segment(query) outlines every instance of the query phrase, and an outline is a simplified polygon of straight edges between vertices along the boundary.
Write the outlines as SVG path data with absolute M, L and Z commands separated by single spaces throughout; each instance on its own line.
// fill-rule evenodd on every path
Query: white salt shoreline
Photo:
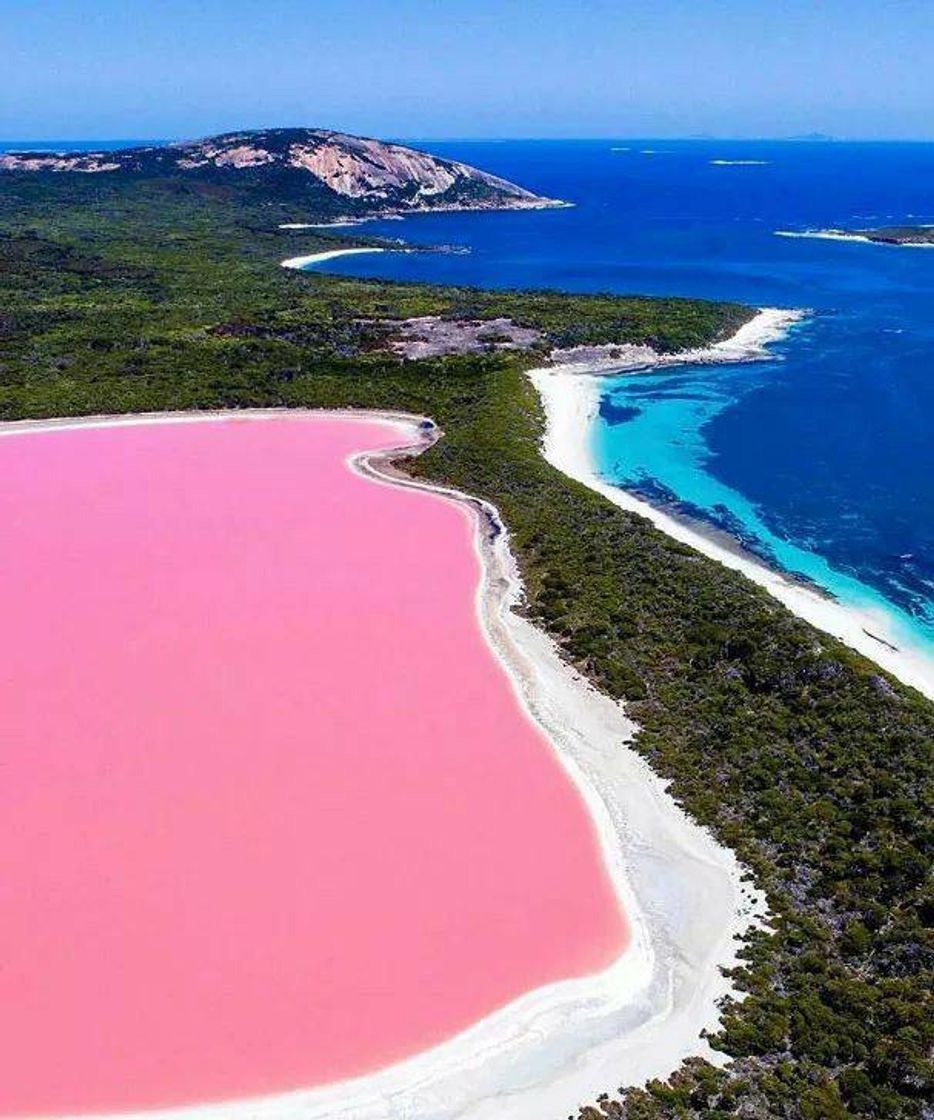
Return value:
M 542 454 L 554 467 L 605 496 L 620 507 L 641 514 L 668 535 L 752 579 L 800 617 L 876 662 L 898 679 L 934 699 L 934 660 L 893 632 L 891 622 L 883 612 L 846 605 L 770 567 L 738 545 L 733 546 L 601 478 L 588 443 L 601 398 L 600 374 L 704 361 L 715 362 L 747 360 L 765 355 L 765 346 L 780 338 L 803 313 L 764 308 L 731 338 L 707 349 L 655 356 L 646 348 L 636 348 L 629 361 L 622 360 L 560 365 L 531 371 L 529 375 L 542 399 L 547 425 Z
M 560 762 L 589 805 L 609 872 L 630 925 L 631 943 L 612 967 L 596 975 L 553 984 L 529 993 L 442 1044 L 388 1068 L 352 1080 L 266 1097 L 121 1114 L 147 1120 L 320 1120 L 337 1117 L 359 1120 L 535 1120 L 566 1115 L 603 1092 L 671 1073 L 687 1055 L 700 1054 L 720 1062 L 700 1034 L 717 1026 L 717 1001 L 731 989 L 720 970 L 736 962 L 737 936 L 762 918 L 764 899 L 746 883 L 735 857 L 675 804 L 662 782 L 628 743 L 634 730 L 620 705 L 595 690 L 563 661 L 550 639 L 513 610 L 522 592 L 507 536 L 494 509 L 466 495 L 398 476 L 387 466 L 394 452 L 360 453 L 348 465 L 380 484 L 416 487 L 443 501 L 455 500 L 471 513 L 482 578 L 476 601 L 479 621 L 493 651 L 511 678 L 519 702 L 546 732 Z M 0 424 L 0 437 L 82 427 L 280 418 L 300 419 L 315 414 L 283 410 L 158 414 Z M 418 454 L 440 434 L 420 418 L 390 413 L 328 411 L 317 415 L 393 424 L 408 440 L 414 432 L 420 442 L 403 453 Z

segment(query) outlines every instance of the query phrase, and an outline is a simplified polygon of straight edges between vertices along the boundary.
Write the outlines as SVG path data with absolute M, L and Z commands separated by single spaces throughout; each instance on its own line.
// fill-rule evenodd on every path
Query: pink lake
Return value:
M 438 1043 L 532 988 L 604 968 L 622 951 L 628 936 L 588 812 L 483 639 L 474 608 L 480 572 L 467 511 L 441 498 L 361 479 L 345 463 L 353 451 L 399 445 L 399 430 L 373 421 L 299 416 L 67 430 L 0 438 L 0 1105 L 0 1115 L 111 1111 L 251 1096 L 315 1085 L 373 1070 Z

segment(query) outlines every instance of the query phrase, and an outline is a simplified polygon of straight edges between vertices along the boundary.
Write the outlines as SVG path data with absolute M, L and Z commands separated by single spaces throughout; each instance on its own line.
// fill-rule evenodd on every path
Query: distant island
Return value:
M 809 142 L 822 143 L 833 142 L 837 139 L 832 135 L 820 132 L 810 132 L 808 133 L 791 135 L 785 138 L 786 141 L 793 142 Z
M 219 190 L 297 202 L 326 217 L 367 217 L 420 211 L 534 209 L 567 205 L 460 162 L 444 159 L 406 146 L 324 129 L 306 128 L 278 128 L 231 132 L 198 140 L 165 145 L 138 146 L 112 151 L 23 151 L 0 154 L 0 172 L 38 172 L 91 174 L 140 180 L 165 179 L 197 185 L 203 190 Z
M 783 237 L 857 241 L 898 246 L 934 246 L 934 225 L 905 225 L 874 228 L 831 228 L 798 232 L 790 231 L 777 231 L 778 235 Z

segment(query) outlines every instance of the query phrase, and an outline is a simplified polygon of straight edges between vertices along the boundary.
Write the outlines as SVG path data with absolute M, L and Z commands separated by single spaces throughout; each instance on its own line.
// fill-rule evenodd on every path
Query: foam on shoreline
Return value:
M 614 885 L 630 924 L 631 942 L 619 959 L 602 973 L 533 990 L 442 1045 L 378 1072 L 348 1081 L 267 1097 L 124 1114 L 152 1120 L 265 1120 L 345 1118 L 356 1120 L 399 1120 L 417 1114 L 421 1120 L 540 1120 L 542 1115 L 565 1115 L 600 1093 L 668 1074 L 689 1054 L 723 1061 L 699 1035 L 718 1022 L 717 1001 L 731 989 L 720 970 L 736 962 L 737 938 L 764 914 L 764 899 L 746 884 L 736 858 L 676 805 L 660 780 L 628 743 L 634 730 L 621 705 L 595 690 L 563 661 L 551 640 L 515 611 L 522 590 L 507 534 L 494 508 L 469 496 L 407 478 L 392 463 L 402 455 L 416 455 L 441 435 L 427 419 L 390 413 L 328 412 L 328 417 L 376 420 L 395 426 L 400 434 L 400 450 L 352 455 L 349 466 L 380 485 L 415 487 L 468 506 L 475 514 L 474 541 L 484 574 L 477 595 L 478 622 L 528 714 L 544 728 L 560 761 L 588 804 Z M 0 427 L 0 437 L 84 425 L 191 423 L 224 417 L 215 412 L 12 423 Z M 225 414 L 258 420 L 282 416 L 282 409 Z
M 666 534 L 753 580 L 804 620 L 835 637 L 872 660 L 904 683 L 934 699 L 934 663 L 923 651 L 906 644 L 902 635 L 894 633 L 891 621 L 884 612 L 847 605 L 772 568 L 736 544 L 727 541 L 602 479 L 589 444 L 601 397 L 600 374 L 690 363 L 743 361 L 765 356 L 765 346 L 779 339 L 803 312 L 764 308 L 729 339 L 708 348 L 646 358 L 644 347 L 629 361 L 567 364 L 530 371 L 530 376 L 543 401 L 547 424 L 542 453 L 554 467 L 598 492 L 622 508 L 641 514 Z

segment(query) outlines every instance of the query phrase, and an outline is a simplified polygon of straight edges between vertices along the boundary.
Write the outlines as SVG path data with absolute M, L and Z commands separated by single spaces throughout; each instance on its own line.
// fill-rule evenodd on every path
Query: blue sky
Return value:
M 731 136 L 777 136 L 815 131 L 865 138 L 934 138 L 934 0 L 542 0 L 196 0 L 1 0 L 0 5 L 0 138 L 187 137 L 231 128 L 283 124 L 327 126 L 382 136 L 412 137 Z

